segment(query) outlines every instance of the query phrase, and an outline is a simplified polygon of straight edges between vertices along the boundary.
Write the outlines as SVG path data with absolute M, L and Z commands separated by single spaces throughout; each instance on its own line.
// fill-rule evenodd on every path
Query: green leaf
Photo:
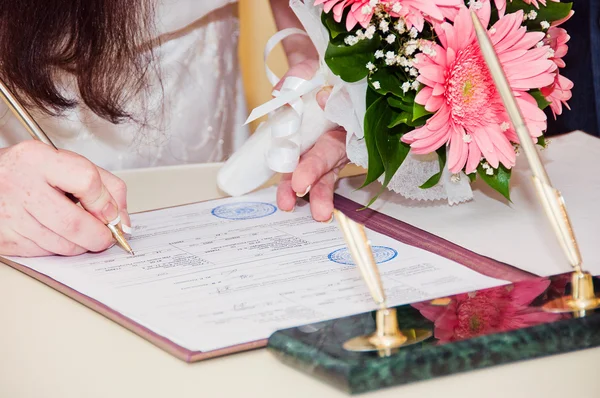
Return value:
M 387 187 L 392 178 L 406 158 L 410 150 L 410 146 L 401 141 L 401 136 L 394 134 L 386 127 L 376 130 L 376 139 L 377 147 L 384 165 L 385 175 L 383 186 Z M 387 103 L 383 102 L 381 103 L 387 107 Z
M 537 102 L 538 106 L 540 109 L 544 109 L 552 103 L 549 101 L 544 97 L 539 89 L 535 89 L 530 91 L 529 90 L 529 94 L 533 96 Z
M 498 168 L 494 170 L 494 175 L 488 175 L 485 169 L 481 165 L 476 169 L 479 175 L 488 185 L 501 194 L 509 201 L 511 201 L 510 196 L 510 187 L 509 189 L 511 174 L 511 169 L 506 169 L 501 163 Z
M 411 121 L 412 117 L 412 114 L 404 111 L 399 113 L 394 112 L 394 115 L 391 122 L 388 126 L 389 128 L 393 128 L 402 124 L 407 124 Z
M 381 98 L 381 95 L 380 95 L 373 89 L 369 86 L 367 87 L 366 100 L 366 108 L 368 109 L 377 99 Z
M 432 115 L 432 113 L 428 112 L 423 105 L 421 105 L 415 102 L 413 102 L 413 119 L 411 120 L 415 121 L 420 119 L 425 116 Z
M 441 148 L 437 150 L 440 171 L 427 180 L 424 184 L 419 187 L 422 189 L 427 189 L 432 187 L 438 184 L 443 172 L 446 162 L 446 146 L 442 146 Z
M 367 145 L 369 160 L 366 179 L 363 185 L 363 187 L 375 181 L 383 174 L 385 175 L 382 189 L 369 203 L 367 207 L 374 203 L 380 195 L 385 189 L 396 172 L 406 158 L 410 150 L 409 146 L 401 141 L 401 134 L 397 133 L 396 129 L 390 129 L 389 126 L 394 113 L 386 101 L 384 97 L 379 97 L 367 110 L 365 117 L 365 140 L 367 140 Z M 376 150 L 373 150 L 373 140 L 375 143 Z M 372 163 L 372 156 L 374 160 Z
M 369 71 L 366 67 L 367 63 L 374 61 L 374 53 L 379 46 L 381 40 L 377 34 L 373 39 L 369 40 L 365 39 L 352 46 L 340 45 L 335 45 L 330 42 L 325 54 L 325 61 L 333 73 L 337 75 L 343 80 L 347 82 L 355 82 L 359 81 L 367 76 Z
M 547 142 L 544 136 L 543 135 L 539 137 L 538 137 L 537 141 L 537 145 L 542 146 L 540 147 L 546 148 L 547 146 Z
M 526 14 L 533 10 L 538 14 L 534 20 L 527 20 L 525 23 L 529 30 L 541 31 L 542 30 L 540 22 L 545 21 L 550 23 L 564 18 L 568 15 L 572 8 L 572 3 L 568 3 L 549 1 L 546 2 L 546 6 L 540 5 L 538 10 L 532 3 L 531 5 L 527 4 L 522 0 L 513 0 L 506 3 L 506 13 L 513 13 L 521 9 Z
M 383 95 L 389 94 L 388 93 L 400 98 L 404 97 L 404 93 L 401 87 L 402 83 L 398 76 L 394 72 L 392 68 L 384 68 L 379 69 L 371 75 L 369 79 L 371 84 L 376 81 L 380 83 L 380 88 L 375 90 L 380 94 Z
M 387 100 L 388 104 L 392 107 L 410 113 L 412 116 L 413 108 L 412 104 L 408 104 L 405 102 L 399 99 L 397 99 L 393 97 L 388 97 Z
M 323 24 L 327 29 L 329 33 L 331 41 L 335 39 L 341 35 L 347 35 L 348 33 L 344 26 L 343 21 L 339 23 L 335 21 L 333 13 L 327 13 L 323 12 L 321 18 Z
M 367 176 L 361 188 L 365 187 L 378 179 L 385 171 L 385 170 L 382 158 L 379 153 L 376 141 L 376 130 L 387 127 L 389 115 L 379 111 L 383 108 L 381 105 L 384 101 L 384 97 L 379 97 L 367 110 L 365 116 L 365 127 L 364 136 L 368 154 L 368 159 Z
M 469 178 L 471 183 L 475 182 L 477 177 L 477 173 L 475 172 L 472 173 L 467 175 Z

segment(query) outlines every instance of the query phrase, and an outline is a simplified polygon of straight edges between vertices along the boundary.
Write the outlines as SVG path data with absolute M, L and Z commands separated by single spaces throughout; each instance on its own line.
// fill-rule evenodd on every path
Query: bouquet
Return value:
M 292 0 L 290 4 L 321 55 L 321 67 L 312 82 L 295 83 L 298 94 L 286 93 L 290 104 L 295 108 L 299 101 L 315 101 L 305 95 L 319 85 L 331 85 L 332 91 L 323 115 L 313 116 L 346 128 L 347 134 L 347 151 L 350 161 L 368 170 L 363 187 L 379 181 L 383 190 L 388 189 L 414 200 L 447 200 L 451 205 L 472 199 L 471 183 L 479 177 L 509 200 L 511 171 L 519 153 L 519 141 L 479 48 L 470 14 L 473 10 L 487 30 L 534 142 L 543 148 L 546 144 L 544 133 L 547 127 L 547 106 L 555 119 L 571 97 L 572 82 L 560 74 L 567 51 L 568 33 L 559 26 L 573 15 L 572 4 L 552 0 Z M 273 139 L 271 146 L 305 148 L 315 139 L 312 135 L 308 144 L 302 137 L 303 120 L 298 120 L 293 143 L 282 144 L 281 137 Z M 281 116 L 276 115 L 270 128 L 274 128 Z M 318 130 L 313 124 L 309 131 Z
M 363 131 L 354 132 L 357 148 L 349 148 L 349 156 L 368 169 L 365 185 L 380 179 L 385 188 L 396 178 L 396 188 L 416 198 L 426 197 L 415 193 L 416 189 L 427 190 L 438 186 L 446 168 L 448 191 L 455 185 L 480 178 L 508 199 L 511 171 L 519 151 L 519 141 L 479 49 L 469 11 L 474 9 L 489 34 L 533 139 L 541 147 L 545 146 L 546 115 L 544 109 L 549 105 L 555 118 L 571 96 L 572 82 L 560 74 L 569 38 L 565 30 L 557 26 L 572 15 L 570 3 L 536 0 L 472 0 L 465 4 L 463 0 L 316 0 L 314 6 L 323 5 L 322 22 L 330 36 L 324 59 L 330 69 L 345 82 L 352 83 L 364 80 L 365 110 Z M 397 175 L 410 154 L 415 156 L 404 174 Z M 430 165 L 434 157 L 439 165 L 436 172 Z M 458 192 L 457 202 L 465 196 Z M 406 186 L 407 180 L 412 181 L 413 187 Z

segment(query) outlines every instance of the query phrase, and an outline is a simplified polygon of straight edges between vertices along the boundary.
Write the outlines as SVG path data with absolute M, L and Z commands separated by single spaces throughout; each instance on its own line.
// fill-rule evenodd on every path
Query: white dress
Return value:
M 78 108 L 59 118 L 32 113 L 43 129 L 58 147 L 79 153 L 105 169 L 114 170 L 188 163 L 222 162 L 235 151 L 248 137 L 250 131 L 242 125 L 247 115 L 238 59 L 239 20 L 237 14 L 237 5 L 234 0 L 163 0 L 158 4 L 156 21 L 162 44 L 156 51 L 160 63 L 163 93 L 157 88 L 150 94 L 150 101 L 162 98 L 164 111 L 156 111 L 156 107 L 150 108 L 148 128 L 132 123 L 114 125 L 83 108 Z M 31 138 L 11 113 L 0 103 L 0 147 L 8 146 Z

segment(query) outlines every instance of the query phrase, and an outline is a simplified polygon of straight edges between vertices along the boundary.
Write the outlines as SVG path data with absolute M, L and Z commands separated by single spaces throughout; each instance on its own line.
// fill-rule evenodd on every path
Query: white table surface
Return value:
M 0 398 L 84 398 L 223 397 L 342 397 L 348 396 L 323 383 L 283 365 L 264 349 L 193 364 L 184 363 L 109 320 L 48 287 L 7 266 L 0 264 Z M 600 359 L 600 348 L 596 348 L 446 377 L 364 395 L 368 397 L 459 397 L 463 398 L 528 397 L 561 397 L 596 398 L 600 396 L 600 374 L 597 367 Z M 130 211 L 139 211 L 219 197 L 215 182 L 218 165 L 199 165 L 121 173 L 130 188 Z

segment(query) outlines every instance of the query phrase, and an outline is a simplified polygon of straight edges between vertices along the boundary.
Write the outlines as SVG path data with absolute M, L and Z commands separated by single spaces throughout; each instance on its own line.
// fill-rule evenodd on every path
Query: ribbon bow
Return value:
M 325 78 L 321 73 L 317 73 L 313 79 L 309 80 L 291 76 L 286 78 L 282 85 L 281 90 L 273 90 L 274 98 L 266 103 L 254 109 L 246 121 L 247 124 L 270 113 L 269 120 L 271 139 L 271 144 L 265 155 L 269 168 L 278 173 L 290 173 L 294 171 L 298 164 L 301 153 L 302 139 L 300 132 L 304 110 L 303 96 L 322 86 L 325 82 Z M 271 84 L 275 86 L 281 80 L 269 68 L 267 64 L 267 58 L 276 45 L 289 36 L 296 34 L 307 35 L 304 30 L 293 28 L 289 28 L 276 33 L 267 43 L 264 54 L 266 73 Z M 289 105 L 291 110 L 275 112 L 285 105 Z

